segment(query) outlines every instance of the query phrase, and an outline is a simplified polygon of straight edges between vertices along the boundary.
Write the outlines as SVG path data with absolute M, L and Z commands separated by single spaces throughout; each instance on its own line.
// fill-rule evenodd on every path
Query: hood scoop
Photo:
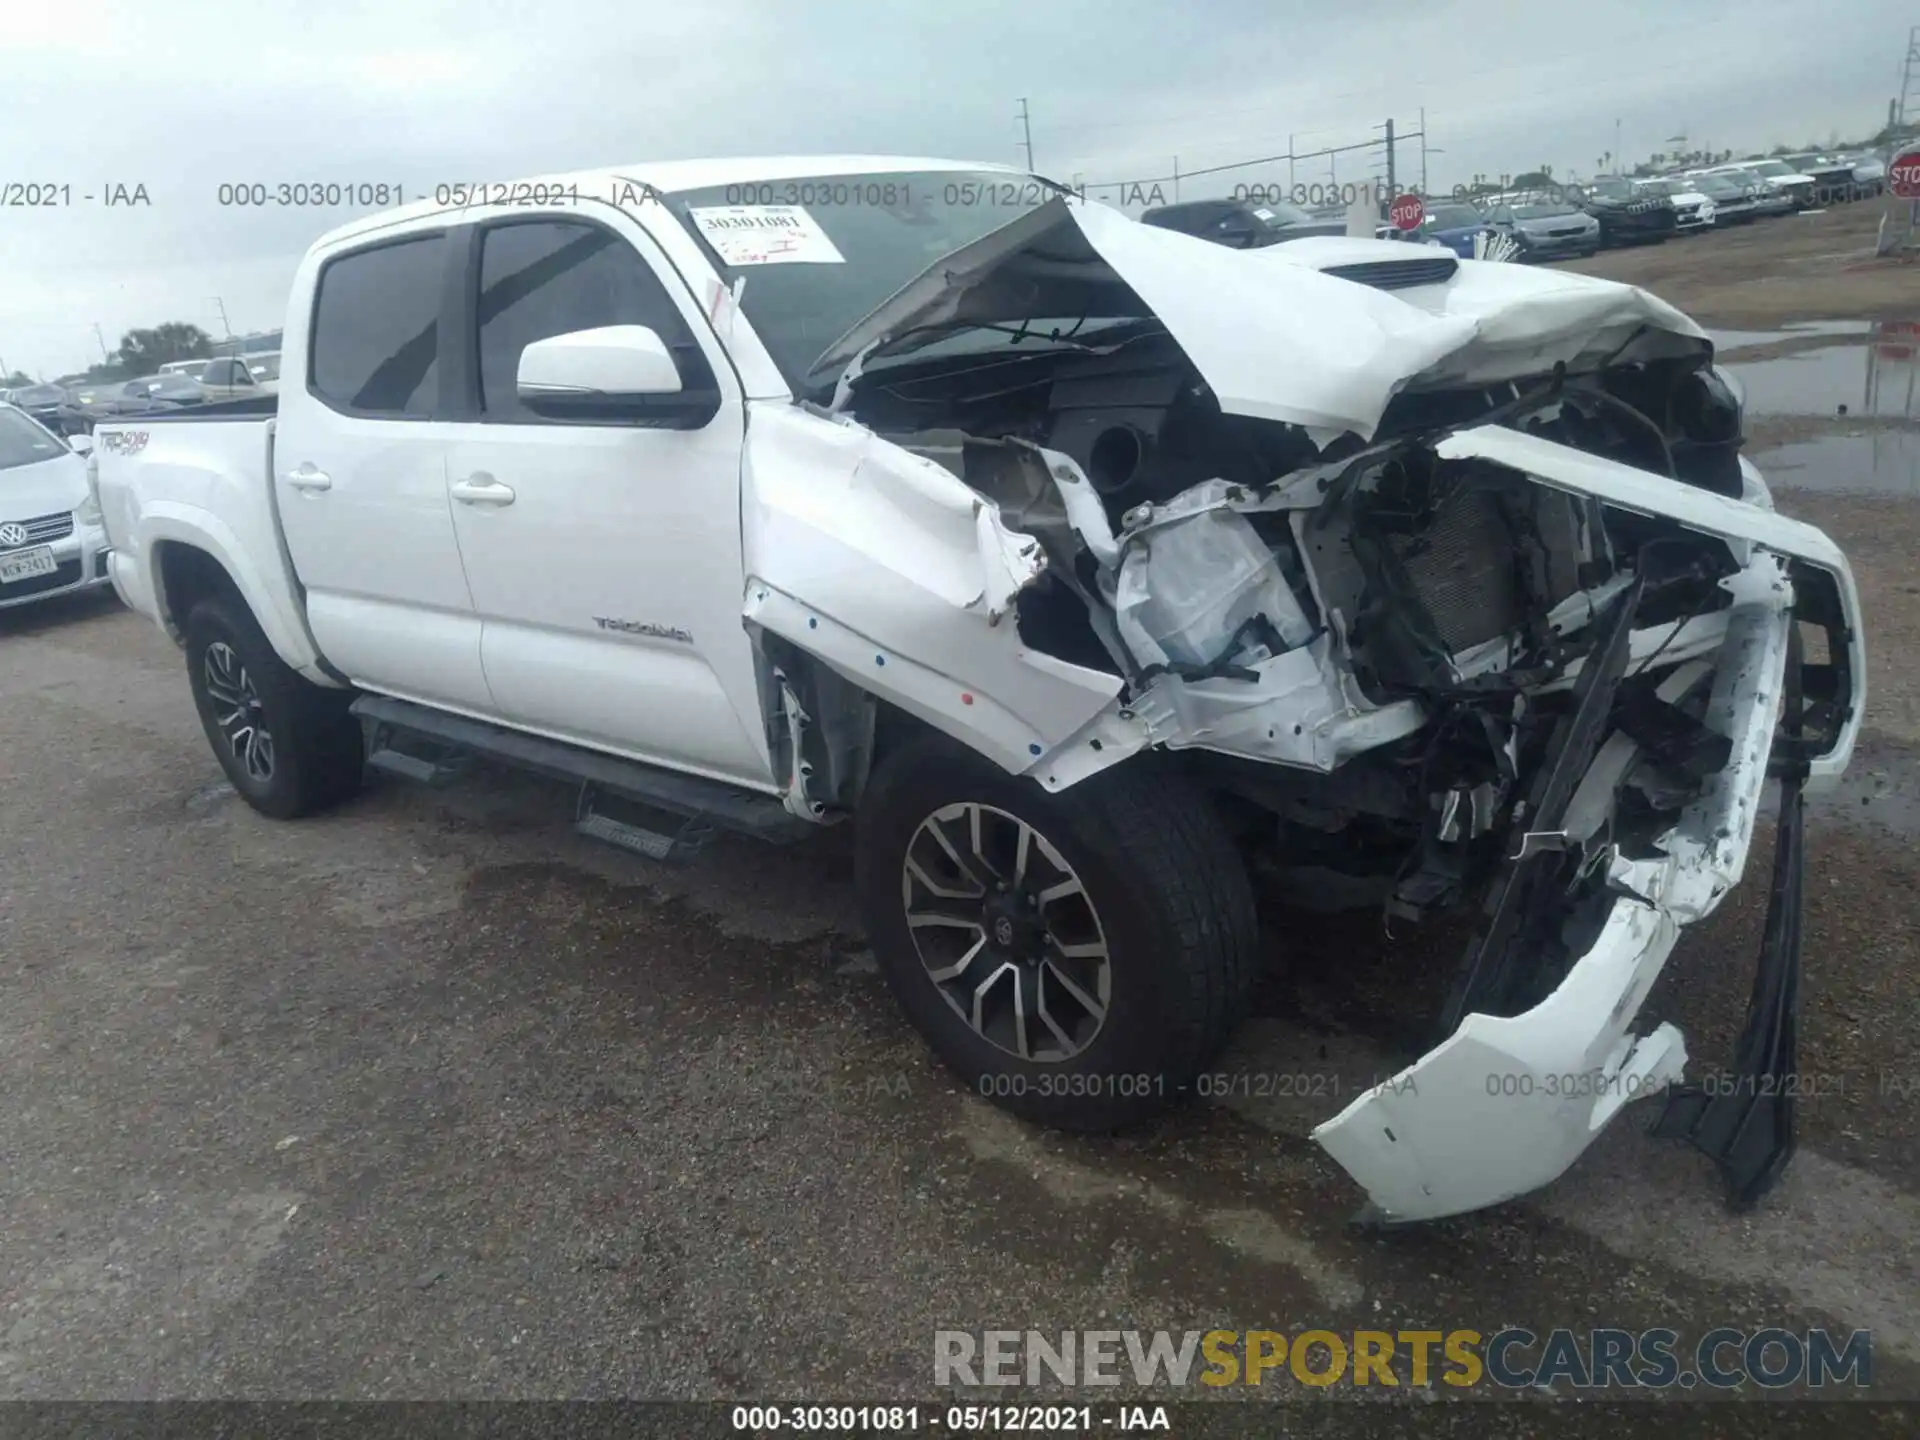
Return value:
M 1323 268 L 1320 273 L 1383 290 L 1392 290 L 1448 282 L 1458 271 L 1458 259 L 1450 253 L 1436 255 L 1409 259 L 1338 265 Z

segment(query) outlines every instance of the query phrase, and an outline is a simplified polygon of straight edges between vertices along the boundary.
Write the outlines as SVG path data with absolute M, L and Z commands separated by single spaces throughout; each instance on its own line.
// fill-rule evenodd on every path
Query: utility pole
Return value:
M 1899 101 L 1898 123 L 1904 125 L 1920 121 L 1920 25 L 1910 28 L 1909 42 L 1903 66 L 1901 91 Z
M 1386 185 L 1390 197 L 1397 196 L 1395 149 L 1395 126 L 1393 118 L 1388 118 L 1385 123 L 1386 163 Z
M 1031 137 L 1029 108 L 1027 99 L 1023 96 L 1019 100 L 1020 109 L 1019 117 L 1022 121 L 1025 153 L 1027 170 L 1031 173 L 1034 169 L 1033 153 Z
M 1424 106 L 1419 110 L 1420 128 L 1420 159 L 1421 167 L 1420 192 L 1423 197 L 1428 194 L 1428 177 L 1427 164 L 1428 150 L 1425 131 Z
M 1179 202 L 1180 194 L 1180 183 L 1179 160 L 1176 154 L 1173 158 L 1173 197 L 1175 202 Z
M 111 358 L 104 343 L 104 339 L 99 322 L 94 322 L 93 327 L 102 355 L 103 364 L 111 364 Z
M 1292 195 L 1295 183 L 1294 159 L 1295 145 L 1295 136 L 1290 133 L 1288 158 L 1289 168 L 1289 198 Z
M 221 318 L 224 332 L 228 341 L 232 343 L 233 337 L 229 322 L 222 297 L 211 297 L 218 308 Z

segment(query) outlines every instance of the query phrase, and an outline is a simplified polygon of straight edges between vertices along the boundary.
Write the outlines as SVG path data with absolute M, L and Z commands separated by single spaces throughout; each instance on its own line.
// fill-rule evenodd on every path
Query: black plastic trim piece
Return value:
M 1524 815 L 1511 827 L 1517 841 L 1523 832 L 1553 832 L 1560 829 L 1566 810 L 1608 730 L 1615 696 L 1629 657 L 1634 619 L 1647 583 L 1643 565 L 1596 632 L 1590 653 L 1574 684 L 1574 709 L 1559 721 L 1529 791 Z M 1564 897 L 1546 886 L 1546 877 L 1559 871 L 1563 857 L 1556 851 L 1531 850 L 1516 857 L 1511 846 L 1489 889 L 1485 909 L 1488 921 L 1470 943 L 1455 985 L 1440 1015 L 1440 1035 L 1451 1035 L 1470 1012 L 1498 1013 L 1523 978 L 1517 971 L 1516 939 L 1532 913 L 1543 902 L 1563 903 Z
M 789 843 L 817 831 L 818 825 L 790 814 L 778 799 L 718 781 L 657 767 L 385 696 L 365 695 L 353 702 L 352 713 L 366 721 L 421 736 L 533 772 L 577 783 L 589 783 L 607 792 L 685 816 L 705 816 L 728 828 L 776 843 Z
M 1790 637 L 1786 669 L 1784 722 L 1771 769 L 1779 776 L 1781 790 L 1770 901 L 1745 1024 L 1734 1052 L 1733 1067 L 1709 1088 L 1691 1084 L 1673 1089 L 1651 1131 L 1655 1137 L 1685 1139 L 1713 1160 L 1722 1176 L 1730 1209 L 1749 1211 L 1780 1179 L 1796 1150 L 1797 1035 L 1802 968 L 1805 855 L 1804 786 L 1807 770 L 1800 748 L 1802 649 L 1796 629 Z

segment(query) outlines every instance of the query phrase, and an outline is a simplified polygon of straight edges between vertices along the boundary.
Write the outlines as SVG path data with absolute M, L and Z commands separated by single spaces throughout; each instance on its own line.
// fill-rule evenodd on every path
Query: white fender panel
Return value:
M 887 699 L 1015 771 L 1024 771 L 1107 709 L 1122 688 L 1119 676 L 1066 663 L 1025 646 L 1018 633 L 1013 597 L 1045 569 L 1038 542 L 1005 528 L 993 506 L 944 468 L 854 425 L 786 404 L 750 405 L 743 492 L 746 567 L 745 618 L 795 643 L 874 695 Z

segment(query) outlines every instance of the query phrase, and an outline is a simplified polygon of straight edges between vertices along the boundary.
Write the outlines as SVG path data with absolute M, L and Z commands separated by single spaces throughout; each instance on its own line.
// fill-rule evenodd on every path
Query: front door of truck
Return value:
M 524 729 L 763 789 L 774 789 L 759 711 L 752 651 L 741 621 L 743 574 L 739 488 L 745 421 L 738 380 L 683 284 L 646 232 L 627 216 L 590 204 L 486 221 L 468 236 L 465 343 L 477 357 L 468 420 L 444 427 L 455 527 L 482 633 L 483 667 L 500 717 Z M 534 340 L 619 324 L 647 326 L 668 345 L 686 390 L 712 394 L 713 406 L 677 429 L 641 422 L 542 419 L 520 403 L 515 380 L 522 350 Z

